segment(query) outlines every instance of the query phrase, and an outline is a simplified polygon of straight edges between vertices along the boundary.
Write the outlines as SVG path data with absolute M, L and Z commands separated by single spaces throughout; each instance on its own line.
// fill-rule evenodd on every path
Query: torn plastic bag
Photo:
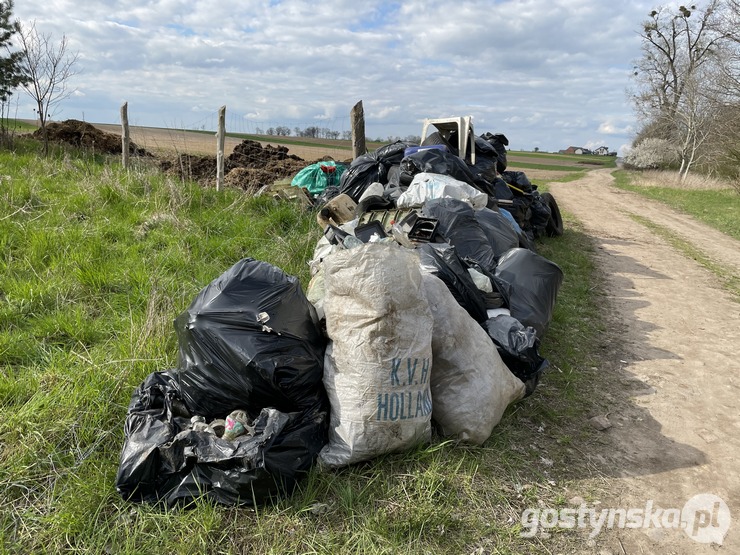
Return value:
M 263 409 L 253 423 L 255 431 L 253 436 L 243 435 L 230 442 L 211 433 L 191 429 L 189 414 L 181 398 L 174 372 L 156 372 L 149 375 L 133 394 L 124 427 L 125 437 L 116 482 L 117 491 L 126 499 L 139 502 L 162 503 L 170 507 L 189 504 L 197 498 L 204 496 L 224 504 L 255 505 L 291 493 L 299 479 L 309 470 L 325 442 L 326 426 L 326 412 L 285 413 L 272 409 Z
M 264 407 L 272 407 L 284 413 L 327 408 L 327 400 L 322 384 L 324 340 L 314 308 L 306 298 L 297 279 L 267 263 L 248 258 L 238 262 L 202 290 L 188 308 L 175 321 L 179 345 L 178 380 L 183 399 L 192 413 L 204 416 L 208 419 L 222 417 L 235 409 L 245 409 L 251 418 L 256 417 Z
M 485 277 L 489 280 L 491 286 L 490 291 L 478 288 L 482 294 L 486 310 L 500 308 L 504 306 L 506 301 L 503 295 L 498 289 L 498 285 L 492 272 L 485 269 L 475 261 L 470 259 L 464 259 L 462 262 L 468 271 L 469 275 L 471 271 L 472 271 Z
M 422 276 L 422 288 L 427 299 L 434 319 L 432 350 L 434 362 L 431 378 L 433 406 L 432 418 L 436 423 L 442 436 L 480 445 L 488 439 L 509 404 L 523 396 L 526 387 L 505 366 L 493 343 L 486 333 L 456 302 L 442 281 L 434 276 L 426 274 Z
M 446 198 L 452 198 L 466 202 L 476 208 L 484 208 L 488 202 L 488 195 L 468 184 L 448 175 L 444 175 L 422 172 L 414 176 L 407 190 L 401 194 L 396 203 L 398 209 L 404 208 L 419 207 L 431 199 Z
M 475 211 L 475 218 L 485 233 L 493 250 L 496 260 L 507 251 L 520 245 L 518 235 L 510 220 L 499 212 L 487 208 L 483 208 Z
M 485 327 L 489 335 L 497 347 L 504 362 L 514 375 L 523 382 L 527 382 L 544 371 L 549 366 L 549 362 L 538 353 L 540 341 L 534 328 L 525 326 L 516 319 L 508 315 L 498 315 L 486 321 Z
M 305 167 L 296 174 L 291 181 L 292 186 L 302 187 L 306 189 L 313 195 L 321 194 L 327 187 L 334 186 L 338 186 L 342 174 L 346 169 L 345 164 L 339 164 L 333 161 L 322 161 Z
M 473 280 L 464 264 L 460 259 L 454 247 L 445 243 L 427 243 L 419 246 L 420 262 L 422 270 L 437 277 L 443 281 L 459 305 L 464 308 L 475 321 L 482 323 L 487 320 L 486 304 L 482 293 Z
M 338 186 L 328 186 L 315 198 L 314 203 L 314 207 L 322 207 L 334 198 L 340 194 L 340 190 Z
M 455 247 L 460 258 L 473 260 L 492 273 L 496 265 L 496 256 L 485 232 L 476 219 L 475 210 L 468 204 L 459 200 L 446 198 L 448 199 L 434 199 L 426 202 L 422 210 L 422 216 L 436 218 L 439 222 L 437 230 L 447 241 Z
M 542 339 L 551 320 L 559 289 L 563 279 L 563 272 L 557 264 L 527 249 L 517 248 L 509 251 L 500 258 L 494 273 L 495 283 L 506 299 L 511 315 L 522 323 L 535 329 L 538 337 Z
M 325 292 L 324 307 L 329 345 L 326 351 L 324 381 L 331 405 L 329 444 L 320 452 L 320 461 L 328 466 L 337 467 L 363 461 L 386 453 L 405 450 L 430 440 L 432 403 L 429 385 L 432 360 L 431 340 L 432 316 L 426 299 L 421 291 L 421 275 L 418 256 L 415 252 L 392 243 L 369 243 L 348 251 L 338 251 L 325 259 Z
M 341 193 L 347 194 L 357 203 L 367 187 L 376 182 L 383 184 L 387 183 L 387 168 L 385 164 L 377 159 L 374 153 L 362 155 L 354 159 L 349 168 L 342 175 L 340 182 L 340 187 Z

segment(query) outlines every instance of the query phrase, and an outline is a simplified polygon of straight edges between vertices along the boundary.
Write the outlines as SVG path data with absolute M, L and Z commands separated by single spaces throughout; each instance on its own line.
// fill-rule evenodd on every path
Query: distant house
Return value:
M 567 149 L 558 151 L 561 154 L 575 154 L 577 155 L 592 154 L 592 151 L 584 147 L 569 146 Z

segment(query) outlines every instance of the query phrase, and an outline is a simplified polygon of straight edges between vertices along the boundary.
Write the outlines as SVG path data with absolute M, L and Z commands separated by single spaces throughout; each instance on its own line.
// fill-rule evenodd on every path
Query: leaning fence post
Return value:
M 127 101 L 121 107 L 120 111 L 122 130 L 122 164 L 124 169 L 128 169 L 129 165 L 129 156 L 130 138 L 127 109 Z
M 352 108 L 350 116 L 351 122 L 352 140 L 353 158 L 356 158 L 366 153 L 365 132 L 364 111 L 362 101 L 360 101 Z
M 222 106 L 219 110 L 218 128 L 217 137 L 217 167 L 216 190 L 219 191 L 223 182 L 224 172 L 224 159 L 225 137 L 225 116 L 226 106 Z

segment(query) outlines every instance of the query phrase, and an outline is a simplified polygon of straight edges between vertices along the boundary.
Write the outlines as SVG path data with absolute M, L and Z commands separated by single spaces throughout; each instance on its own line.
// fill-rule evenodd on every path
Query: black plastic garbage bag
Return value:
M 378 159 L 374 153 L 369 153 L 357 157 L 352 162 L 347 170 L 342 174 L 339 185 L 341 193 L 346 194 L 357 202 L 368 187 L 373 183 L 378 182 L 384 185 L 387 181 L 387 176 L 388 166 Z
M 410 147 L 418 146 L 418 142 L 398 141 L 377 148 L 374 152 L 374 158 L 383 163 L 388 168 L 395 165 L 399 165 L 404 156 L 405 150 Z
M 409 155 L 402 159 L 400 164 L 401 172 L 401 183 L 408 186 L 416 174 L 424 172 L 445 175 L 449 175 L 454 178 L 475 187 L 475 178 L 473 174 L 466 163 L 457 156 L 449 152 L 431 147 L 430 149 L 420 150 Z
M 494 189 L 494 194 L 497 199 L 506 200 L 511 200 L 514 198 L 514 194 L 503 179 L 497 176 L 492 182 Z
M 476 161 L 474 165 L 469 165 L 470 168 L 475 178 L 485 180 L 490 183 L 493 184 L 496 179 L 501 179 L 497 177 L 497 161 L 498 159 L 496 155 L 491 156 L 487 156 L 476 153 Z M 496 194 L 496 188 L 494 187 L 494 194 Z
M 549 366 L 549 362 L 538 353 L 540 341 L 534 328 L 525 326 L 515 318 L 507 315 L 499 315 L 489 319 L 485 323 L 485 327 L 489 335 L 494 342 L 503 360 L 512 373 L 525 383 L 541 373 Z
M 449 198 L 428 200 L 422 208 L 422 216 L 438 219 L 437 231 L 455 248 L 461 259 L 473 259 L 489 272 L 493 272 L 496 266 L 496 256 L 485 232 L 476 219 L 475 210 L 466 202 Z
M 507 167 L 507 152 L 505 147 L 509 145 L 509 139 L 502 133 L 494 134 L 488 132 L 481 135 L 481 138 L 489 142 L 497 153 L 498 155 L 497 167 L 499 174 L 505 171 Z
M 534 190 L 531 195 L 530 212 L 530 224 L 535 238 L 546 236 L 547 225 L 551 217 L 551 212 L 550 208 L 543 200 L 538 191 Z
M 243 409 L 254 419 L 265 406 L 287 413 L 328 408 L 328 402 L 322 382 L 325 342 L 314 307 L 306 298 L 296 278 L 267 263 L 247 258 L 240 261 L 203 289 L 188 308 L 175 321 L 179 345 L 178 379 L 183 400 L 190 411 L 207 419 L 221 417 L 235 409 Z
M 516 231 L 508 219 L 499 212 L 486 208 L 475 210 L 475 216 L 476 220 L 484 231 L 493 249 L 495 258 L 497 259 L 506 252 L 511 249 L 519 246 L 519 239 Z
M 501 174 L 503 180 L 507 183 L 515 187 L 524 193 L 529 193 L 533 191 L 534 187 L 524 172 L 518 171 L 503 171 Z
M 557 264 L 527 249 L 515 248 L 507 252 L 499 259 L 494 274 L 497 286 L 506 299 L 511 315 L 523 324 L 534 328 L 538 337 L 542 339 L 551 320 L 559 289 L 563 279 L 563 272 Z
M 441 279 L 450 291 L 455 299 L 477 322 L 482 323 L 488 318 L 483 293 L 477 288 L 464 263 L 460 259 L 454 247 L 446 243 L 425 243 L 417 247 L 420 253 L 421 266 L 424 271 Z
M 149 375 L 133 394 L 124 428 L 125 436 L 116 482 L 117 491 L 127 500 L 163 504 L 167 506 L 186 505 L 202 495 L 223 504 L 256 505 L 291 493 L 299 479 L 310 469 L 326 440 L 326 412 L 283 413 L 274 409 L 263 409 L 254 421 L 254 436 L 243 435 L 230 442 L 206 431 L 194 431 L 190 425 L 189 414 L 181 399 L 174 372 L 157 372 Z

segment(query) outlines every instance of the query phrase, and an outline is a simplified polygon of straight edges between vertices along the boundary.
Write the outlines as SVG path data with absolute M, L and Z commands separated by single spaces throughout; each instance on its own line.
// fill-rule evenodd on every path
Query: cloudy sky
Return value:
M 658 2 L 631 0 L 407 0 L 403 2 L 340 0 L 309 2 L 294 0 L 119 0 L 16 0 L 14 14 L 25 25 L 35 20 L 37 29 L 58 39 L 67 35 L 72 51 L 79 51 L 78 73 L 70 83 L 77 91 L 61 105 L 53 120 L 73 118 L 99 123 L 118 123 L 121 103 L 128 102 L 130 124 L 172 128 L 216 129 L 218 107 L 227 105 L 227 130 L 244 133 L 284 125 L 292 129 L 319 126 L 342 132 L 349 129 L 349 112 L 356 101 L 363 100 L 368 137 L 420 135 L 423 118 L 472 115 L 477 135 L 488 131 L 506 133 L 512 149 L 554 151 L 571 145 L 621 150 L 629 144 L 637 125 L 627 96 L 631 64 L 639 54 L 638 27 Z M 26 96 L 19 94 L 18 116 L 33 118 L 33 107 Z

